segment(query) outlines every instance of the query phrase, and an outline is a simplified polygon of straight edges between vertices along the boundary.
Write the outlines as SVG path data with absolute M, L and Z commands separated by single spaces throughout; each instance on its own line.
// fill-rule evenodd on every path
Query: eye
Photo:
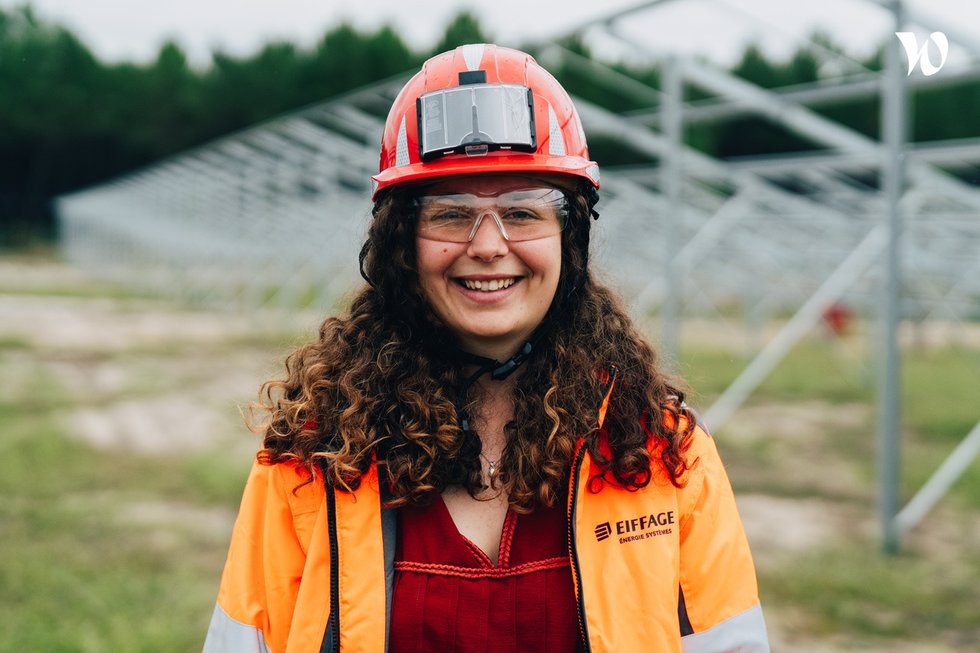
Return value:
M 535 221 L 540 219 L 540 216 L 528 209 L 519 208 L 515 208 L 510 210 L 504 215 L 505 219 L 518 222 Z
M 433 207 L 432 211 L 423 216 L 425 221 L 432 223 L 449 223 L 459 221 L 464 221 L 469 220 L 469 215 L 462 209 L 455 207 Z

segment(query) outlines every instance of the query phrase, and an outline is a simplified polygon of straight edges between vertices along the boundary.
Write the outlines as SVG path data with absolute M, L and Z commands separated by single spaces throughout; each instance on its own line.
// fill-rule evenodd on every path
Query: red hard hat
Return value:
M 390 109 L 382 138 L 379 173 L 374 176 L 373 199 L 382 189 L 399 184 L 452 175 L 506 172 L 555 174 L 581 177 L 599 188 L 599 166 L 589 159 L 587 144 L 578 114 L 563 87 L 527 53 L 488 44 L 462 46 L 429 59 L 402 89 Z

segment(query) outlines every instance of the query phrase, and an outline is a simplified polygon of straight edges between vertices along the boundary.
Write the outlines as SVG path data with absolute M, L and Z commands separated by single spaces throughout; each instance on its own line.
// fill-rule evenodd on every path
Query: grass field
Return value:
M 123 289 L 90 282 L 53 263 L 0 262 L 0 490 L 4 499 L 0 504 L 0 652 L 199 651 L 203 642 L 241 489 L 258 439 L 243 427 L 238 407 L 252 399 L 260 381 L 277 371 L 286 350 L 315 331 L 316 317 L 308 314 L 289 318 L 195 312 Z M 802 343 L 716 436 L 727 463 L 758 562 L 762 595 L 775 650 L 815 652 L 860 651 L 976 651 L 980 628 L 980 461 L 975 461 L 936 510 L 906 538 L 900 556 L 881 555 L 875 514 L 873 378 L 861 335 L 842 341 L 815 336 Z M 956 342 L 907 348 L 904 368 L 903 495 L 909 497 L 980 418 L 980 348 Z M 705 408 L 746 363 L 744 352 L 713 341 L 690 340 L 682 355 L 682 371 L 694 388 L 693 403 Z

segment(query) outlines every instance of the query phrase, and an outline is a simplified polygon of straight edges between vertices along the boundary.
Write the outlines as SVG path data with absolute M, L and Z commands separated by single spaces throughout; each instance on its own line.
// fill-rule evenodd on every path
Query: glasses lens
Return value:
M 563 230 L 567 217 L 567 201 L 563 192 L 553 187 L 536 187 L 512 191 L 491 197 L 468 194 L 423 195 L 420 199 L 418 236 L 433 240 L 462 243 L 471 241 L 479 225 L 490 219 L 502 228 L 504 237 L 511 241 L 531 240 L 556 235 Z

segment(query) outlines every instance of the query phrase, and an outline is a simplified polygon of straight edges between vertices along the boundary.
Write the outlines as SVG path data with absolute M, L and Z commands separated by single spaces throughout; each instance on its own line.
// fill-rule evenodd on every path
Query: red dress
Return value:
M 459 533 L 441 496 L 437 496 L 428 508 L 402 508 L 395 560 L 395 578 L 390 627 L 390 653 L 473 653 L 477 652 L 566 653 L 582 650 L 567 544 L 567 519 L 564 508 L 540 508 L 528 516 L 509 511 L 504 521 L 497 566 L 482 550 Z

